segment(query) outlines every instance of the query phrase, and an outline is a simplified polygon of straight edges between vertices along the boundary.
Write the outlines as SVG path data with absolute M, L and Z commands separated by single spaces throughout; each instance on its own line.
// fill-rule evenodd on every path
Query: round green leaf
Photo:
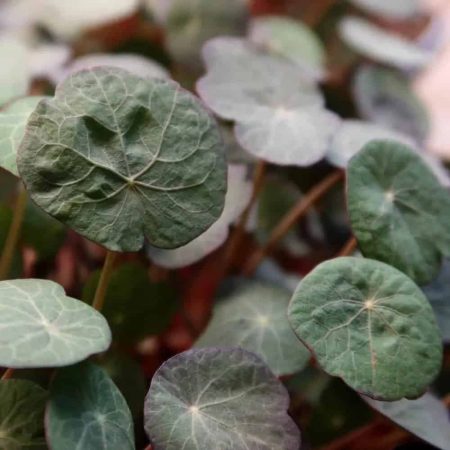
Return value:
M 105 351 L 110 345 L 111 335 L 106 321 L 103 316 L 89 306 L 78 300 L 66 296 L 62 287 L 52 281 L 32 279 L 0 281 L 0 365 L 6 367 L 22 368 L 37 367 L 52 367 L 68 365 L 82 360 L 93 354 Z
M 47 396 L 47 392 L 37 385 L 29 381 L 12 379 L 0 381 L 0 448 L 7 450 L 43 450 L 47 448 L 45 443 L 44 430 L 44 413 Z
M 298 340 L 292 330 L 287 319 L 286 311 L 291 295 L 291 291 L 266 282 L 241 280 L 240 282 L 235 283 L 232 289 L 220 298 L 214 308 L 212 319 L 204 332 L 196 342 L 195 347 L 216 347 L 225 344 L 235 347 L 240 347 L 259 355 L 276 375 L 289 375 L 301 370 L 306 366 L 310 358 L 310 353 Z
M 17 150 L 20 143 L 24 136 L 25 126 L 30 115 L 37 105 L 44 97 L 35 96 L 23 98 L 16 101 L 9 105 L 0 112 L 0 166 L 17 176 L 18 176 L 16 161 Z
M 287 412 L 289 397 L 284 387 L 257 356 L 244 350 L 231 348 L 225 349 L 210 348 L 192 350 L 179 354 L 165 362 L 157 371 L 152 381 L 145 405 L 145 429 L 151 440 L 154 450 L 198 450 L 202 449 L 265 450 L 297 450 L 300 446 L 300 438 L 298 430 Z
M 361 250 L 365 256 L 385 262 L 401 270 L 421 285 L 428 282 L 438 273 L 443 257 L 450 254 L 450 195 L 441 185 L 419 156 L 403 145 L 392 141 L 372 141 L 351 160 L 348 167 L 347 186 L 347 206 L 352 228 Z
M 236 122 L 235 133 L 238 141 L 243 148 L 255 156 L 275 164 L 288 165 L 308 166 L 322 159 L 328 147 L 331 136 L 338 125 L 338 119 L 334 114 L 324 109 L 324 99 L 316 85 L 302 73 L 297 66 L 284 58 L 264 52 L 242 39 L 221 37 L 210 41 L 204 46 L 203 55 L 207 68 L 207 74 L 198 81 L 197 88 L 198 92 L 207 105 L 222 118 Z
M 147 270 L 143 266 L 136 263 L 128 263 L 122 265 L 113 272 L 107 288 L 104 307 L 102 309 L 102 313 L 110 325 L 114 339 L 124 343 L 133 343 L 149 335 L 157 335 L 164 331 L 169 325 L 172 317 L 177 307 L 177 298 L 175 290 L 168 284 L 164 282 L 154 283 L 150 282 Z M 87 303 L 92 303 L 100 276 L 100 272 L 96 272 L 88 279 L 83 292 L 83 300 Z
M 323 46 L 317 35 L 307 26 L 300 21 L 280 16 L 265 16 L 256 18 L 250 23 L 249 39 L 256 44 L 262 46 L 268 50 L 287 58 L 312 75 L 320 77 L 324 71 L 326 54 Z
M 322 263 L 301 281 L 290 303 L 288 313 L 290 322 L 299 338 L 312 350 L 323 369 L 332 375 L 341 377 L 350 387 L 371 397 L 390 401 L 404 398 L 415 398 L 422 394 L 440 371 L 442 356 L 441 338 L 431 307 L 420 290 L 406 275 L 392 267 L 378 261 L 359 258 L 344 257 Z
M 421 0 L 350 0 L 353 4 L 370 13 L 375 14 L 388 19 L 392 19 L 403 20 L 412 18 L 418 15 L 422 12 L 422 4 Z
M 80 449 L 93 450 L 135 450 L 132 417 L 126 402 L 119 390 L 103 369 L 89 362 L 59 370 L 53 380 L 50 391 L 50 400 L 47 407 L 46 416 L 46 434 L 50 447 L 55 450 L 76 450 Z
M 443 402 L 434 396 L 428 393 L 415 400 L 409 400 L 405 399 L 394 402 L 384 402 L 371 399 L 365 398 L 369 405 L 411 433 L 428 443 L 442 450 L 450 450 L 450 423 L 448 411 Z
M 430 62 L 432 55 L 399 35 L 387 31 L 372 24 L 368 21 L 357 17 L 346 17 L 341 22 L 339 26 L 340 37 L 351 47 L 358 52 L 377 62 L 402 69 L 418 69 L 423 67 Z
M 429 133 L 430 128 L 427 110 L 411 88 L 407 79 L 398 72 L 380 67 L 365 65 L 357 71 L 353 84 L 353 94 L 359 114 L 365 119 L 398 131 L 420 142 L 424 141 Z
M 205 231 L 221 215 L 226 188 L 226 168 L 218 126 L 196 98 L 173 82 L 153 79 L 143 79 L 121 69 L 105 67 L 75 73 L 59 85 L 54 99 L 42 101 L 31 116 L 18 154 L 18 168 L 32 199 L 47 212 L 73 228 L 82 235 L 115 251 L 138 251 L 143 245 L 145 236 L 155 247 L 174 248 L 185 244 Z

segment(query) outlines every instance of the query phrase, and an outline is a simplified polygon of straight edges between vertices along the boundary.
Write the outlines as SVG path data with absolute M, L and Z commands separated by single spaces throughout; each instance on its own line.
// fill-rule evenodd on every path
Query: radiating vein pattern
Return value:
M 155 450 L 200 450 L 209 449 L 232 450 L 297 450 L 299 446 L 299 432 L 286 411 L 289 403 L 287 393 L 282 385 L 259 358 L 252 353 L 236 348 L 210 348 L 192 350 L 173 357 L 158 370 L 153 379 L 145 404 L 145 428 Z
M 136 251 L 142 247 L 145 235 L 154 246 L 172 248 L 185 244 L 203 232 L 219 217 L 223 207 L 226 184 L 226 170 L 222 144 L 216 123 L 196 99 L 173 82 L 164 80 L 142 79 L 119 68 L 97 68 L 73 74 L 57 88 L 55 98 L 41 103 L 30 119 L 18 160 L 19 170 L 34 201 L 52 215 L 66 223 L 85 236 L 113 250 L 124 251 Z
M 301 282 L 291 301 L 289 308 L 289 319 L 296 333 L 314 353 L 319 363 L 328 373 L 340 377 L 353 388 L 372 397 L 388 400 L 417 397 L 422 394 L 440 370 L 442 355 L 441 339 L 431 307 L 418 287 L 407 277 L 396 269 L 378 261 L 359 258 L 339 258 L 321 264 Z
M 5 281 L 0 283 L 0 365 L 6 367 L 24 368 L 29 367 L 50 367 L 68 365 L 82 360 L 93 354 L 104 351 L 109 347 L 111 336 L 107 323 L 103 316 L 87 305 L 82 302 L 66 296 L 62 287 L 51 281 L 34 279 Z

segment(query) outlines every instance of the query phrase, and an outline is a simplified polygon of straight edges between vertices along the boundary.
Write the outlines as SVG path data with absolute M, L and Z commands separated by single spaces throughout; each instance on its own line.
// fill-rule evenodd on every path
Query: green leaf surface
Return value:
M 17 176 L 18 172 L 16 162 L 17 150 L 20 143 L 24 136 L 25 130 L 25 126 L 30 115 L 40 101 L 46 97 L 34 96 L 36 97 L 26 97 L 15 101 L 0 111 L 0 166 Z
M 430 130 L 428 114 L 425 107 L 410 86 L 408 79 L 399 72 L 375 66 L 363 65 L 356 73 L 352 87 L 354 100 L 360 116 L 365 119 L 398 131 L 416 140 L 420 143 L 426 139 Z
M 328 261 L 319 265 L 301 281 L 290 303 L 288 313 L 290 322 L 297 335 L 314 353 L 320 366 L 331 375 L 340 377 L 352 388 L 371 397 L 389 401 L 420 396 L 437 375 L 441 367 L 442 353 L 441 339 L 432 309 L 421 291 L 408 277 L 396 269 L 378 261 L 359 258 L 344 257 Z
M 450 256 L 450 194 L 441 185 L 419 156 L 404 145 L 391 141 L 372 141 L 351 160 L 348 167 L 347 182 L 347 207 L 353 232 L 358 241 L 359 247 L 365 256 L 385 262 L 404 272 L 419 284 L 425 284 L 437 275 L 444 256 Z
M 226 187 L 226 168 L 221 140 L 217 124 L 194 96 L 170 81 L 140 78 L 122 69 L 103 67 L 76 73 L 59 85 L 54 98 L 40 103 L 28 122 L 25 138 L 20 147 L 18 157 L 18 168 L 31 197 L 40 207 L 84 236 L 114 251 L 138 251 L 143 245 L 145 236 L 156 247 L 174 248 L 185 244 L 199 235 L 212 225 L 222 212 Z
M 23 380 L 10 379 L 0 381 L 0 448 L 6 450 L 45 450 L 47 447 L 45 443 L 44 430 L 44 413 L 46 401 L 48 395 L 46 391 L 37 385 L 31 382 Z
M 197 82 L 197 89 L 201 97 L 210 108 L 222 118 L 236 122 L 235 129 L 236 138 L 242 147 L 254 156 L 278 165 L 287 165 L 308 166 L 322 159 L 328 147 L 330 139 L 338 124 L 338 119 L 334 114 L 324 108 L 324 99 L 314 82 L 302 73 L 298 67 L 285 58 L 265 52 L 245 40 L 237 38 L 222 37 L 208 41 L 203 50 L 203 55 L 207 68 L 207 74 Z
M 211 449 L 232 450 L 298 450 L 300 446 L 300 438 L 298 430 L 287 412 L 289 397 L 284 387 L 271 372 L 258 356 L 241 349 L 226 348 L 192 349 L 170 359 L 159 368 L 152 381 L 145 405 L 145 429 L 151 440 L 154 450 L 196 450 Z
M 214 308 L 212 318 L 207 328 L 197 341 L 194 347 L 217 347 L 225 343 L 230 346 L 243 348 L 260 356 L 275 374 L 279 376 L 292 374 L 303 369 L 307 364 L 310 358 L 310 352 L 298 341 L 287 320 L 286 311 L 291 295 L 289 290 L 267 282 L 236 280 L 226 294 L 220 296 Z
M 377 401 L 369 398 L 365 398 L 368 404 L 391 420 L 419 438 L 441 450 L 450 450 L 450 423 L 448 411 L 443 402 L 431 394 L 428 393 L 415 400 L 409 400 L 405 399 L 394 402 L 387 402 Z
M 110 325 L 114 339 L 123 343 L 134 343 L 148 335 L 157 335 L 164 331 L 169 325 L 171 319 L 177 308 L 177 297 L 175 289 L 165 282 L 152 283 L 149 278 L 147 270 L 142 265 L 135 263 L 126 263 L 117 268 L 112 274 L 106 293 L 105 302 L 102 313 Z M 90 305 L 93 300 L 100 275 L 100 272 L 96 272 L 88 279 L 83 292 L 83 300 Z
M 351 47 L 356 51 L 369 58 L 382 64 L 386 64 L 401 69 L 420 69 L 430 62 L 432 55 L 399 35 L 385 30 L 364 19 L 359 18 L 355 16 L 344 17 L 339 26 L 340 37 Z
M 66 296 L 62 287 L 52 281 L 35 279 L 0 281 L 0 327 L 1 331 L 0 348 L 0 365 L 4 367 L 22 368 L 39 367 L 55 367 L 67 365 L 80 361 L 93 354 L 105 351 L 110 345 L 111 335 L 106 321 L 103 316 L 89 306 L 78 300 Z
M 126 402 L 119 390 L 103 369 L 90 363 L 84 363 L 59 370 L 53 380 L 50 391 L 50 399 L 46 413 L 46 421 L 47 437 L 50 447 L 55 450 L 110 450 L 114 449 L 135 450 L 132 417 Z
M 423 6 L 421 0 L 350 0 L 354 5 L 370 13 L 375 14 L 383 18 L 397 20 L 404 20 L 411 19 L 423 12 Z

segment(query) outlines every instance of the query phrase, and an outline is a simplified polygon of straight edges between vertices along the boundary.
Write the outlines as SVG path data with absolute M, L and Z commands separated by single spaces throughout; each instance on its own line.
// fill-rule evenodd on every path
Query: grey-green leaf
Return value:
M 384 18 L 396 20 L 404 20 L 413 18 L 421 13 L 423 8 L 423 3 L 419 0 L 351 0 L 351 3 L 370 13 L 378 15 Z
M 431 307 L 421 291 L 406 275 L 394 268 L 378 261 L 360 258 L 343 257 L 322 263 L 301 281 L 290 303 L 288 313 L 290 322 L 299 338 L 312 350 L 322 368 L 331 375 L 341 377 L 350 387 L 373 398 L 391 401 L 403 398 L 416 398 L 422 394 L 440 371 L 442 356 L 441 337 Z
M 102 67 L 76 73 L 59 85 L 54 98 L 40 103 L 28 122 L 25 138 L 20 147 L 18 157 L 18 168 L 31 197 L 40 207 L 84 236 L 114 251 L 138 251 L 143 245 L 145 236 L 155 247 L 174 248 L 185 244 L 202 233 L 217 220 L 223 209 L 226 186 L 226 169 L 223 146 L 217 124 L 197 99 L 171 81 L 140 78 L 122 69 Z
M 154 450 L 196 450 L 211 449 L 232 450 L 298 450 L 300 446 L 299 431 L 287 413 L 289 398 L 285 389 L 259 357 L 245 350 L 233 348 L 209 348 L 191 350 L 178 355 L 170 359 L 159 368 L 152 381 L 145 405 L 145 429 L 151 440 Z
M 441 185 L 419 156 L 404 145 L 391 141 L 372 141 L 351 160 L 348 167 L 347 186 L 347 199 L 348 211 L 352 228 L 361 250 L 365 256 L 385 262 L 401 270 L 420 284 L 428 283 L 438 273 L 443 257 L 450 254 L 450 194 Z
M 310 358 L 310 353 L 298 340 L 292 330 L 287 319 L 286 311 L 291 295 L 289 290 L 266 282 L 238 280 L 227 293 L 220 298 L 214 308 L 212 319 L 204 332 L 194 345 L 198 347 L 216 347 L 225 344 L 232 346 L 239 347 L 257 354 L 261 357 L 275 374 L 279 376 L 292 374 L 303 369 L 307 364 Z
M 135 450 L 132 416 L 125 400 L 116 386 L 103 369 L 91 363 L 83 363 L 78 365 L 59 370 L 53 380 L 50 391 L 50 400 L 47 408 L 46 417 L 47 438 L 51 448 L 55 450 L 110 450 L 114 449 Z
M 0 448 L 7 450 L 43 450 L 47 448 L 45 443 L 44 430 L 44 413 L 46 401 L 48 396 L 46 391 L 30 381 L 11 379 L 0 381 Z
M 1 331 L 0 348 L 0 365 L 6 367 L 22 368 L 39 367 L 54 367 L 68 365 L 82 360 L 93 354 L 105 351 L 110 345 L 111 335 L 106 321 L 102 315 L 89 306 L 78 300 L 66 296 L 63 287 L 51 281 L 35 279 L 0 281 L 0 327 Z
M 15 101 L 0 111 L 0 166 L 17 176 L 18 174 L 16 163 L 17 150 L 25 132 L 25 126 L 30 115 L 37 105 L 44 97 L 35 96 L 37 97 L 26 97 Z

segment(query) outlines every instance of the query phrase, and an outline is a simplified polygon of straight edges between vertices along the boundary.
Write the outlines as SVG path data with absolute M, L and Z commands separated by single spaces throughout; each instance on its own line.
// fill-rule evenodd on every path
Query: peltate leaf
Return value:
M 404 398 L 415 398 L 422 394 L 440 371 L 442 356 L 441 338 L 431 307 L 418 287 L 405 275 L 396 269 L 378 261 L 359 258 L 344 257 L 328 261 L 319 265 L 301 281 L 290 303 L 288 313 L 290 322 L 298 337 L 312 350 L 323 369 L 332 375 L 341 377 L 350 387 L 371 397 L 390 401 Z
M 105 67 L 79 72 L 71 76 L 58 86 L 54 99 L 41 102 L 30 118 L 18 155 L 18 168 L 32 199 L 47 212 L 88 238 L 116 251 L 137 251 L 142 247 L 145 235 L 155 247 L 174 248 L 185 244 L 205 231 L 222 214 L 226 185 L 226 166 L 224 160 L 223 147 L 217 125 L 196 98 L 171 81 L 139 78 L 122 69 Z
M 184 446 L 185 450 L 217 449 L 226 450 L 297 450 L 300 446 L 298 429 L 287 413 L 289 399 L 286 390 L 262 361 L 254 354 L 241 349 L 226 348 L 228 349 L 209 348 L 192 350 L 179 354 L 165 362 L 156 373 L 152 381 L 145 405 L 145 429 L 151 440 L 154 450 L 178 450 Z

